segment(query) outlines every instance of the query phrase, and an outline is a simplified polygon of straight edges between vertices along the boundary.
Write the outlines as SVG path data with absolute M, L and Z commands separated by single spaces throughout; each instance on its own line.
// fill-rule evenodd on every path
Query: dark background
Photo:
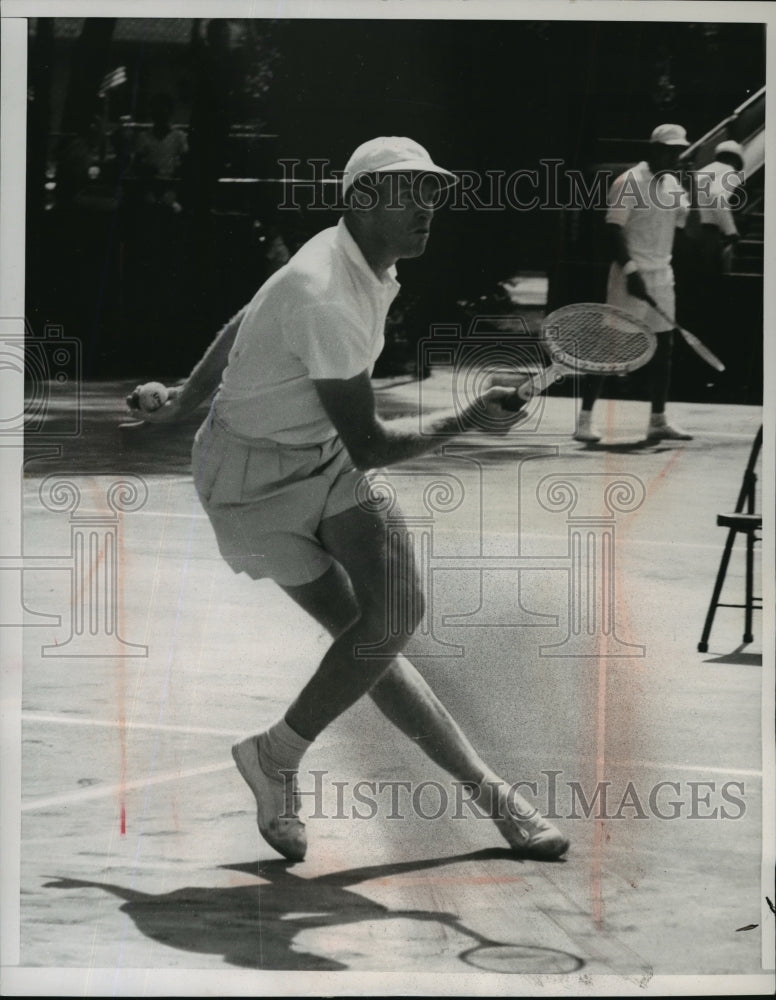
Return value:
M 355 146 L 376 134 L 409 135 L 429 148 L 436 161 L 454 170 L 536 170 L 541 159 L 562 158 L 566 169 L 635 162 L 655 124 L 677 120 L 697 139 L 765 83 L 765 28 L 755 24 L 522 21 L 234 21 L 223 49 L 208 44 L 208 23 L 182 19 L 93 19 L 32 19 L 29 52 L 27 314 L 34 331 L 56 322 L 82 341 L 85 377 L 133 374 L 143 378 L 186 375 L 223 321 L 246 301 L 267 274 L 261 239 L 279 226 L 291 247 L 337 218 L 328 212 L 279 213 L 278 160 L 324 158 L 340 169 Z M 520 271 L 548 274 L 551 306 L 576 298 L 602 299 L 606 259 L 593 239 L 579 261 L 569 260 L 566 212 L 545 208 L 530 212 L 440 211 L 425 257 L 400 265 L 403 315 L 412 329 L 399 343 L 410 345 L 429 323 L 462 320 L 461 300 L 491 302 L 500 281 Z M 146 211 L 132 175 L 132 139 L 140 123 L 148 123 L 152 96 L 162 90 L 174 100 L 173 120 L 188 132 L 191 149 L 177 185 L 181 213 Z M 760 385 L 762 279 L 738 291 L 736 340 L 747 364 L 722 383 L 692 361 L 674 382 L 674 397 L 757 401 Z M 81 135 L 100 176 L 68 184 L 63 164 L 75 138 Z M 105 73 L 124 65 L 127 79 L 102 102 L 96 92 Z M 259 183 L 219 183 L 216 178 L 262 179 Z

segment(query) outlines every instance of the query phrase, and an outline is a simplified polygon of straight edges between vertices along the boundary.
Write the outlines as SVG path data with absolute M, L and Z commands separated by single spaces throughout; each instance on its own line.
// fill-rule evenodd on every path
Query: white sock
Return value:
M 273 772 L 290 771 L 296 771 L 304 754 L 312 743 L 299 735 L 286 723 L 285 719 L 281 719 L 259 737 L 259 753 L 261 766 L 267 775 L 274 777 Z
M 652 412 L 650 416 L 650 424 L 654 426 L 664 426 L 666 422 L 665 412 L 658 413 Z

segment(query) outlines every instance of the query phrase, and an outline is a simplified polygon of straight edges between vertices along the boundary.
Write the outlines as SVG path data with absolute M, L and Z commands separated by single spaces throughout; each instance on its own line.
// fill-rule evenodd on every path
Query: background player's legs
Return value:
M 648 438 L 654 440 L 672 439 L 677 440 L 691 440 L 693 436 L 682 429 L 667 422 L 665 414 L 665 407 L 669 391 L 671 372 L 674 335 L 673 330 L 657 332 L 657 348 L 650 365 L 650 393 L 651 411 L 648 429 Z
M 673 331 L 661 331 L 656 334 L 657 340 L 657 348 L 651 362 L 650 383 L 650 391 L 651 413 L 656 414 L 664 413 L 668 394 L 671 374 L 673 346 Z
M 595 401 L 599 398 L 603 386 L 604 376 L 598 375 L 585 375 L 581 381 L 582 400 L 576 432 L 574 438 L 581 441 L 590 442 L 596 442 L 600 440 L 600 436 L 592 427 L 592 412 Z
M 599 375 L 585 375 L 582 380 L 582 410 L 587 411 L 591 411 L 595 402 L 599 397 L 601 393 L 605 376 Z

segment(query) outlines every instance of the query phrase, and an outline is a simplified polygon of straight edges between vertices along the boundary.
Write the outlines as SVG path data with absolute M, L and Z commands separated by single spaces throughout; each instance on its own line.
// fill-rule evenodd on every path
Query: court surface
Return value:
M 417 552 L 431 590 L 427 620 L 408 652 L 486 759 L 535 803 L 571 836 L 572 849 L 560 863 L 546 863 L 512 856 L 494 827 L 465 808 L 450 780 L 367 703 L 361 701 L 328 730 L 305 759 L 301 779 L 310 846 L 305 863 L 289 865 L 258 837 L 251 795 L 232 765 L 230 744 L 278 719 L 327 646 L 323 633 L 272 584 L 235 576 L 222 562 L 191 483 L 188 451 L 196 420 L 177 428 L 119 428 L 128 383 L 84 386 L 82 434 L 64 441 L 60 457 L 28 457 L 23 487 L 26 621 L 23 670 L 20 955 L 23 970 L 55 969 L 62 992 L 180 993 L 369 992 L 461 993 L 587 991 L 618 988 L 660 993 L 663 976 L 684 976 L 674 991 L 688 991 L 698 977 L 759 977 L 772 929 L 762 874 L 762 615 L 755 612 L 753 643 L 742 643 L 743 611 L 720 608 L 705 655 L 696 650 L 725 538 L 715 515 L 733 509 L 761 412 L 755 407 L 673 404 L 670 415 L 696 435 L 692 442 L 645 443 L 646 403 L 600 400 L 596 414 L 610 444 L 588 447 L 570 440 L 575 401 L 546 397 L 532 431 L 459 437 L 444 452 L 394 469 L 389 480 L 417 534 Z M 427 382 L 382 383 L 379 406 L 388 415 L 449 401 L 449 373 L 437 370 Z M 724 594 L 731 603 L 743 599 L 743 540 L 735 547 Z M 760 992 L 764 979 L 743 978 L 742 991 Z M 67 416 L 53 408 L 46 434 Z

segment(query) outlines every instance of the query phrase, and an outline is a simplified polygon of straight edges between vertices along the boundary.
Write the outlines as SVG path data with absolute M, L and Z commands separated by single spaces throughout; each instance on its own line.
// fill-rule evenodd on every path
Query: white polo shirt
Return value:
M 243 315 L 214 404 L 216 417 L 231 431 L 246 438 L 267 438 L 291 445 L 316 444 L 332 438 L 337 434 L 320 401 L 313 379 L 349 379 L 367 369 L 370 373 L 383 347 L 387 312 L 400 287 L 393 266 L 382 280 L 374 274 L 341 218 L 338 225 L 316 235 L 259 289 Z
M 689 207 L 689 198 L 676 177 L 668 172 L 656 177 L 651 171 L 646 161 L 642 161 L 617 177 L 609 191 L 606 222 L 622 226 L 630 257 L 642 272 L 666 272 L 666 278 L 670 277 L 670 269 L 675 229 L 684 227 Z
M 742 181 L 741 172 L 725 162 L 715 161 L 696 171 L 697 201 L 701 224 L 716 225 L 723 235 L 734 235 L 737 231 L 730 205 L 731 198 Z

